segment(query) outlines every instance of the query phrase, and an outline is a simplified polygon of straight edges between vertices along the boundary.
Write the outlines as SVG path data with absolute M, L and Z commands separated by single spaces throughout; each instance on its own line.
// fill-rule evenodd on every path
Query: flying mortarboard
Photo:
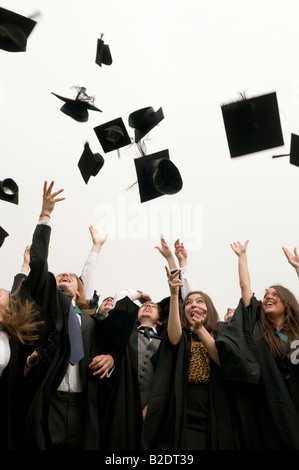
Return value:
M 152 199 L 168 194 L 174 194 L 180 191 L 183 185 L 181 176 L 177 168 L 169 158 L 169 152 L 168 149 L 134 159 L 134 161 L 136 170 L 141 202 L 145 202 Z
M 135 128 L 135 142 L 139 141 L 152 129 L 164 118 L 163 109 L 161 107 L 156 113 L 152 107 L 147 107 L 138 110 L 130 114 L 128 121 L 130 127 Z
M 221 106 L 225 129 L 230 152 L 231 158 L 253 153 L 284 145 L 276 93 L 274 92 L 268 94 L 255 97 L 249 99 L 245 98 L 233 103 L 226 104 Z
M 2 246 L 5 240 L 5 238 L 9 235 L 1 226 L 0 229 L 0 247 Z
M 0 182 L 0 199 L 11 203 L 18 204 L 18 196 L 19 192 L 18 187 L 14 180 L 10 179 L 12 178 L 8 178 L 1 181 Z
M 290 153 L 288 154 L 276 155 L 271 158 L 277 158 L 286 156 L 290 156 L 290 164 L 297 166 L 299 166 L 299 136 L 295 134 L 291 133 L 291 138 Z
M 53 95 L 65 102 L 65 103 L 60 110 L 67 115 L 80 122 L 84 122 L 88 121 L 89 113 L 88 115 L 88 110 L 98 111 L 101 112 L 101 110 L 95 107 L 93 103 L 94 98 L 87 95 L 86 92 L 86 88 L 82 87 L 76 87 L 78 92 L 75 99 L 71 99 L 63 97 L 52 92 Z
M 31 33 L 37 22 L 30 18 L 27 18 L 21 15 L 0 7 L 0 48 L 9 52 L 25 52 L 27 47 L 27 38 Z
M 103 35 L 101 35 L 101 38 L 97 40 L 97 46 L 96 57 L 95 61 L 100 67 L 103 64 L 107 65 L 111 65 L 112 63 L 112 57 L 111 55 L 109 46 L 105 44 L 103 40 L 102 39 Z
M 127 145 L 131 144 L 131 140 L 126 129 L 124 124 L 122 118 L 118 118 L 111 121 L 105 123 L 94 128 L 97 137 L 100 142 L 105 153 L 118 149 Z
M 78 166 L 82 176 L 86 184 L 88 183 L 90 176 L 96 176 L 104 164 L 104 158 L 98 153 L 93 154 L 91 150 L 88 142 L 86 142 L 84 146 L 84 150 L 82 154 L 78 163 Z

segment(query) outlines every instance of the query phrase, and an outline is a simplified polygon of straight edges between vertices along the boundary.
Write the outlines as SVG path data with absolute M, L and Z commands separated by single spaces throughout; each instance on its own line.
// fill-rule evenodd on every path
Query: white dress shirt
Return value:
M 85 295 L 86 299 L 91 299 L 93 298 L 94 290 L 94 285 L 95 271 L 98 261 L 99 257 L 99 253 L 98 253 L 91 251 L 88 256 L 85 262 L 82 270 L 81 277 L 82 280 L 84 285 Z
M 69 363 L 66 373 L 59 386 L 57 390 L 67 392 L 82 392 L 83 388 L 82 381 L 80 373 L 79 364 L 73 365 Z M 81 318 L 80 314 L 76 313 L 76 315 L 79 321 L 79 322 L 81 326 Z M 72 301 L 72 302 L 74 306 L 76 305 L 73 299 Z
M 9 340 L 8 336 L 4 331 L 0 330 L 0 375 L 1 377 L 2 373 L 7 366 L 9 362 L 11 353 L 10 348 Z

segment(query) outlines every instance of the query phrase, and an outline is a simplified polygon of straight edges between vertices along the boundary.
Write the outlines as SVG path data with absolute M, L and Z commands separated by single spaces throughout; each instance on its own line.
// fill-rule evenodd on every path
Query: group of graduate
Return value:
M 145 292 L 125 288 L 100 303 L 93 284 L 96 265 L 105 239 L 94 228 L 90 227 L 93 245 L 80 275 L 66 272 L 54 276 L 47 265 L 51 230 L 50 220 L 56 204 L 64 200 L 61 189 L 54 191 L 54 183 L 45 181 L 40 216 L 33 234 L 31 246 L 26 248 L 21 272 L 15 275 L 10 292 L 0 288 L 0 449 L 5 450 L 129 450 L 133 451 L 220 450 L 299 450 L 299 368 L 296 350 L 299 342 L 299 305 L 294 294 L 280 284 L 266 288 L 263 299 L 257 299 L 252 290 L 247 261 L 248 241 L 232 243 L 231 247 L 237 256 L 241 298 L 231 317 L 222 322 L 210 296 L 197 289 L 189 272 L 184 244 L 176 240 L 173 253 L 163 238 L 158 249 L 167 262 L 165 276 L 169 286 L 169 296 L 155 303 Z M 299 253 L 283 248 L 287 260 L 299 276 Z

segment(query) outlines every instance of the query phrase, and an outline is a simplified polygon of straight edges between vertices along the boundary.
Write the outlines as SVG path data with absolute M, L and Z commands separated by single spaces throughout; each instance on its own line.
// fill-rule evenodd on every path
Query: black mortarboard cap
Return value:
M 0 7 L 0 48 L 9 52 L 25 52 L 27 45 L 27 38 L 31 33 L 37 22 L 30 18 L 27 18 L 21 15 Z
M 164 118 L 163 110 L 160 107 L 156 113 L 152 107 L 147 107 L 138 110 L 130 114 L 128 120 L 130 127 L 135 128 L 135 142 L 139 141 L 152 129 Z
M 277 158 L 281 157 L 290 156 L 290 164 L 292 164 L 296 166 L 299 166 L 299 136 L 295 134 L 294 135 L 292 132 L 291 137 L 290 153 L 286 154 L 276 155 L 271 158 Z
M 1 226 L 0 229 L 0 247 L 2 246 L 5 240 L 5 238 L 9 235 Z
M 111 121 L 105 123 L 94 128 L 97 137 L 100 142 L 105 153 L 118 149 L 127 145 L 131 144 L 131 140 L 126 129 L 124 124 L 122 118 L 118 118 Z
M 97 46 L 96 57 L 95 61 L 100 67 L 103 64 L 107 65 L 111 65 L 112 63 L 112 57 L 111 55 L 109 46 L 105 44 L 101 36 L 101 38 L 97 40 Z
M 78 165 L 82 176 L 86 184 L 88 183 L 90 176 L 96 176 L 104 164 L 104 158 L 98 153 L 93 154 L 87 141 L 84 146 L 84 150 L 79 160 Z
M 81 95 L 88 96 L 84 94 L 85 88 L 82 87 L 83 93 L 79 92 L 77 95 L 76 99 L 71 99 L 63 97 L 52 92 L 53 95 L 65 102 L 65 103 L 60 109 L 62 112 L 76 120 L 80 122 L 84 122 L 88 121 L 89 113 L 88 115 L 88 110 L 97 111 L 101 112 L 101 110 L 97 108 L 86 100 L 84 99 L 80 99 Z
M 169 158 L 169 151 L 167 150 L 160 151 L 153 154 L 143 156 L 134 160 L 136 170 L 141 202 L 143 202 L 168 194 L 174 194 L 180 191 L 182 187 L 182 179 L 178 169 Z
M 18 186 L 15 182 L 15 181 L 10 178 L 8 178 L 1 181 L 0 182 L 0 199 L 11 203 L 18 204 L 18 195 L 19 193 Z
M 268 94 L 247 99 L 247 98 L 228 104 L 222 105 L 222 112 L 230 154 L 232 158 L 257 152 L 284 145 L 276 93 L 273 92 Z
M 290 157 L 290 163 L 296 166 L 299 166 L 299 136 L 294 134 L 291 134 L 291 138 Z

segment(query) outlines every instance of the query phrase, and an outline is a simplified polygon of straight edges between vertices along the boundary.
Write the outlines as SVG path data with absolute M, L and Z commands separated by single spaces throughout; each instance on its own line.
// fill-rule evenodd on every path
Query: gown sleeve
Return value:
M 261 372 L 258 355 L 252 334 L 259 317 L 260 303 L 253 295 L 249 306 L 245 307 L 242 299 L 240 300 L 237 308 L 231 321 L 224 326 L 219 333 L 215 343 L 218 351 L 222 370 L 227 379 L 241 382 L 258 383 L 260 378 Z

